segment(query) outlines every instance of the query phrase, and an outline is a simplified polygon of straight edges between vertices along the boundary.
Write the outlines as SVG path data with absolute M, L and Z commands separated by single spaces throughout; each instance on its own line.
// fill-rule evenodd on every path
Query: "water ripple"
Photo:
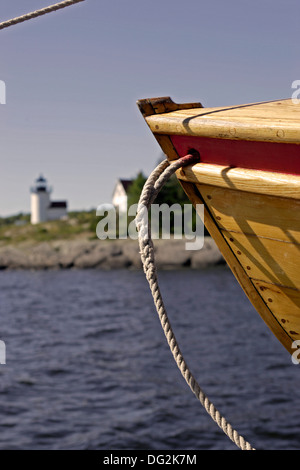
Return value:
M 70 271 L 52 272 L 0 272 L 1 288 L 1 339 L 6 342 L 8 364 L 0 366 L 0 449 L 236 449 L 211 420 L 185 384 L 172 358 L 158 320 L 143 272 L 119 271 Z M 297 419 L 300 409 L 299 370 L 250 305 L 228 269 L 221 267 L 202 271 L 160 272 L 161 288 L 174 330 L 188 364 L 211 400 L 236 429 L 257 449 L 300 449 L 300 425 Z

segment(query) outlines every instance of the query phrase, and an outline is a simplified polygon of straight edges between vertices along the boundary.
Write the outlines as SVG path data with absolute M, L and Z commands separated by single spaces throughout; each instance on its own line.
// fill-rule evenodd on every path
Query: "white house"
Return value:
M 118 212 L 127 212 L 127 203 L 128 199 L 127 192 L 129 187 L 132 183 L 133 181 L 132 180 L 124 179 L 119 179 L 116 184 L 115 188 L 113 192 L 112 200 L 112 204 L 120 211 Z
M 45 222 L 51 220 L 56 220 L 64 218 L 67 216 L 67 201 L 50 201 L 50 195 L 52 191 L 47 185 L 46 179 L 41 175 L 35 182 L 35 186 L 31 188 L 31 224 L 37 224 L 41 222 Z

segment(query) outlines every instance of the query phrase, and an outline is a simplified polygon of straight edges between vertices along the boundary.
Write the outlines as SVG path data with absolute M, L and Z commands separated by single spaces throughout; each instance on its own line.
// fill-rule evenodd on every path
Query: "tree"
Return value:
M 147 178 L 146 177 L 143 173 L 144 172 L 140 171 L 129 187 L 127 192 L 128 202 L 128 207 L 132 206 L 134 204 L 138 203 L 142 190 Z
M 166 183 L 161 190 L 157 196 L 154 203 L 159 205 L 166 204 L 170 206 L 174 204 L 178 204 L 182 207 L 187 204 L 191 204 L 191 203 L 179 182 L 174 174 Z M 147 179 L 145 175 L 140 171 L 137 175 L 128 189 L 127 193 L 128 199 L 128 208 L 134 204 L 138 203 L 144 185 Z M 194 207 L 192 213 L 192 221 L 193 229 L 195 229 L 196 219 L 196 213 Z M 170 212 L 171 222 L 171 233 L 174 233 L 174 214 Z M 128 217 L 128 222 L 130 222 L 133 218 Z M 150 215 L 151 218 L 151 212 Z
M 182 206 L 185 204 L 190 204 L 189 200 L 177 179 L 174 174 L 166 183 L 157 196 L 155 202 L 157 204 L 161 204 L 165 203 L 169 205 L 176 203 L 180 204 Z M 147 179 L 143 172 L 139 172 L 129 187 L 127 192 L 128 200 L 128 207 L 139 202 L 139 199 L 144 185 Z

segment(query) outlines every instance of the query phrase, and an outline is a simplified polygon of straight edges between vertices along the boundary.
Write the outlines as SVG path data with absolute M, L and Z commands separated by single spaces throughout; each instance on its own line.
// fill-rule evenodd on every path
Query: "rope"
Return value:
M 41 9 L 35 11 L 6 21 L 1 23 L 0 24 L 0 30 L 8 27 L 28 20 L 40 16 L 44 15 L 51 12 L 56 11 L 80 2 L 84 1 L 86 0 L 66 0 L 61 2 L 60 2 Z
M 145 184 L 141 194 L 137 210 L 136 223 L 139 236 L 139 244 L 141 257 L 145 274 L 148 281 L 159 318 L 169 346 L 178 367 L 185 380 L 190 388 L 207 412 L 229 438 L 242 450 L 255 450 L 243 437 L 239 435 L 213 405 L 202 390 L 187 365 L 181 352 L 172 329 L 162 298 L 158 282 L 156 270 L 153 243 L 151 237 L 150 224 L 148 224 L 148 212 L 151 205 L 164 184 L 176 170 L 186 165 L 194 163 L 200 159 L 194 155 L 188 155 L 171 163 L 165 160 L 152 172 Z

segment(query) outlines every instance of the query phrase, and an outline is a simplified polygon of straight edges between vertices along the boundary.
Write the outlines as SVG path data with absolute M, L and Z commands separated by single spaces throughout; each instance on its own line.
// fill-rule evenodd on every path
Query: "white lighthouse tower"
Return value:
M 50 201 L 50 195 L 53 190 L 49 188 L 47 184 L 47 180 L 41 175 L 35 182 L 35 186 L 31 188 L 31 224 L 37 224 L 43 222 L 54 220 L 63 219 L 67 219 L 67 201 Z
M 48 209 L 50 205 L 50 199 L 51 189 L 48 188 L 46 179 L 41 175 L 35 182 L 35 186 L 31 188 L 31 223 L 34 224 L 47 221 L 48 219 Z

